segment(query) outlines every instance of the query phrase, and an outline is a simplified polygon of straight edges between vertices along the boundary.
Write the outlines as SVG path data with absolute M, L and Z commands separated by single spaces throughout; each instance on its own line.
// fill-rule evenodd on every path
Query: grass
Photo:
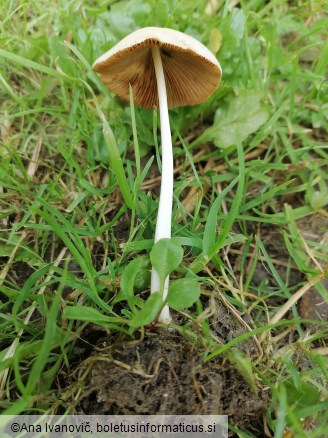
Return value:
M 150 253 L 156 220 L 158 179 L 156 161 L 160 163 L 157 134 L 158 114 L 120 102 L 102 84 L 90 66 L 97 57 L 134 29 L 151 25 L 169 27 L 191 34 L 214 50 L 223 67 L 223 83 L 203 105 L 171 111 L 175 165 L 174 207 L 172 236 L 185 248 L 185 258 L 175 274 L 179 278 L 188 276 L 202 282 L 202 291 L 226 302 L 237 316 L 251 318 L 246 333 L 223 345 L 214 344 L 205 321 L 199 335 L 207 350 L 206 361 L 229 351 L 242 339 L 256 337 L 260 353 L 247 360 L 234 359 L 252 384 L 270 387 L 270 401 L 265 421 L 272 436 L 320 437 L 327 431 L 327 326 L 321 321 L 302 321 L 299 302 L 315 288 L 327 302 L 328 291 L 323 280 L 328 271 L 327 222 L 328 106 L 327 102 L 328 12 L 327 1 L 220 1 L 211 9 L 207 2 L 134 0 L 92 2 L 32 1 L 21 3 L 5 0 L 0 5 L 0 340 L 0 365 L 1 409 L 6 413 L 71 411 L 56 384 L 56 373 L 70 370 L 70 358 L 79 337 L 90 323 L 129 334 L 134 308 L 142 308 L 149 285 L 149 265 L 144 257 Z M 128 288 L 130 305 L 120 311 L 115 304 L 127 298 L 120 290 L 120 280 L 130 263 L 139 259 L 140 274 Z M 200 301 L 189 314 L 192 321 L 201 310 Z

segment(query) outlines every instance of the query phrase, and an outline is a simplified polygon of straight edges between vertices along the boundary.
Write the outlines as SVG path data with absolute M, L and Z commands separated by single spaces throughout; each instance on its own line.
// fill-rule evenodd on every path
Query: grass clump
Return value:
M 171 27 L 196 37 L 215 52 L 223 68 L 223 84 L 203 105 L 173 110 L 172 129 L 175 165 L 173 240 L 184 249 L 184 260 L 174 267 L 174 279 L 183 289 L 190 278 L 201 285 L 201 298 L 187 311 L 179 308 L 173 326 L 198 348 L 207 367 L 225 357 L 255 393 L 266 392 L 268 399 L 260 422 L 248 424 L 232 420 L 231 430 L 238 436 L 320 436 L 327 430 L 327 310 L 327 172 L 328 157 L 327 146 L 328 119 L 327 92 L 327 9 L 325 1 L 171 2 L 145 0 L 95 3 L 88 1 L 53 4 L 30 1 L 18 5 L 6 0 L 0 6 L 0 261 L 0 406 L 4 413 L 43 412 L 74 412 L 85 377 L 64 387 L 68 375 L 91 354 L 85 345 L 119 333 L 129 339 L 145 330 L 138 328 L 150 321 L 141 313 L 149 293 L 149 256 L 153 243 L 159 182 L 156 161 L 161 164 L 157 136 L 158 114 L 123 103 L 109 93 L 89 67 L 95 59 L 127 34 L 144 26 Z M 231 320 L 215 320 L 219 306 L 224 306 Z M 85 350 L 77 355 L 81 340 Z M 231 331 L 223 335 L 223 324 Z

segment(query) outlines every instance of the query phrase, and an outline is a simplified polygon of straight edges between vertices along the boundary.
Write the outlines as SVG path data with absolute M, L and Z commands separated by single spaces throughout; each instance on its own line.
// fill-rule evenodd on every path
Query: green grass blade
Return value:
M 114 173 L 117 179 L 117 181 L 122 193 L 122 195 L 129 208 L 132 209 L 134 204 L 129 185 L 123 166 L 122 160 L 119 152 L 115 137 L 110 127 L 103 114 L 102 113 L 103 133 L 108 150 L 109 155 L 111 160 L 111 169 Z
M 7 59 L 14 64 L 18 64 L 22 66 L 27 67 L 45 74 L 63 80 L 75 80 L 63 73 L 39 63 L 23 57 L 19 55 L 0 49 L 0 56 Z
M 209 259 L 212 251 L 216 244 L 217 228 L 217 218 L 220 207 L 224 198 L 237 183 L 240 177 L 236 177 L 219 195 L 211 207 L 208 215 L 205 227 L 203 241 L 203 252 L 205 257 Z
M 57 317 L 59 312 L 61 295 L 59 291 L 57 291 L 52 300 L 52 304 L 49 312 L 47 316 L 47 320 L 46 324 L 44 337 L 42 345 L 35 362 L 29 374 L 29 375 L 26 387 L 26 392 L 31 395 L 35 390 L 40 375 L 42 371 L 45 367 L 50 353 L 53 347 L 53 340 L 55 339 L 57 328 Z

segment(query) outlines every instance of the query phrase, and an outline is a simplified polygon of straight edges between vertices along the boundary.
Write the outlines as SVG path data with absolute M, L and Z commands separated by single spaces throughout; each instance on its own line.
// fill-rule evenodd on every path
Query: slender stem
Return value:
M 173 201 L 173 156 L 171 135 L 168 110 L 167 96 L 164 72 L 161 57 L 160 50 L 158 46 L 151 47 L 156 76 L 159 100 L 162 152 L 162 174 L 159 205 L 155 235 L 155 242 L 163 238 L 171 238 L 171 233 L 172 205 Z M 157 272 L 153 267 L 151 279 L 151 292 L 158 292 L 160 287 L 159 277 Z M 171 319 L 168 306 L 166 305 L 160 314 L 159 321 L 165 323 L 169 323 Z M 165 280 L 163 295 L 163 300 L 167 297 L 169 281 L 169 275 Z

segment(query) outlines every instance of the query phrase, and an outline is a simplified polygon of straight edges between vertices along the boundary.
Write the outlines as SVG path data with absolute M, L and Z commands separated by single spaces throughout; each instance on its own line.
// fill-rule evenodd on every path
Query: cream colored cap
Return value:
M 111 49 L 95 61 L 93 68 L 99 75 L 107 88 L 125 100 L 129 100 L 129 83 L 132 87 L 135 104 L 147 108 L 158 106 L 158 96 L 155 71 L 150 47 L 157 44 L 161 49 L 161 55 L 166 83 L 169 108 L 199 104 L 208 98 L 216 89 L 221 79 L 222 71 L 219 63 L 213 54 L 202 44 L 197 40 L 178 31 L 167 28 L 147 27 L 136 31 L 126 37 Z

